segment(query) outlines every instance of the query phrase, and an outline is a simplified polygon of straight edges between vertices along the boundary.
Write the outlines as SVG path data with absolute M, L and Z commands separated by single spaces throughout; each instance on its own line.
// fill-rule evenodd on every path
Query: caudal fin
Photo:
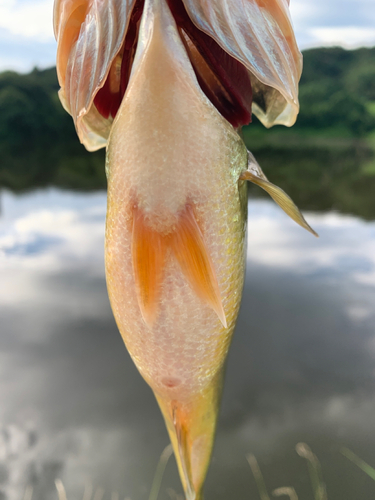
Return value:
M 206 388 L 189 400 L 183 401 L 169 400 L 165 397 L 155 394 L 164 418 L 173 448 L 180 476 L 187 500 L 203 500 L 202 490 L 210 460 L 215 434 L 220 400 L 222 389 L 223 370 L 221 369 L 214 377 Z

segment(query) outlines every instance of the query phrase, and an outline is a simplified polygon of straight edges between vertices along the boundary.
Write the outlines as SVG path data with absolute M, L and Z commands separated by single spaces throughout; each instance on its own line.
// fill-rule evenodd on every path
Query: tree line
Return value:
M 105 187 L 104 152 L 87 153 L 78 141 L 71 118 L 63 109 L 57 96 L 58 86 L 55 68 L 43 70 L 35 69 L 27 75 L 9 71 L 0 74 L 0 186 L 18 190 L 53 184 L 61 187 L 81 189 L 93 189 Z M 315 137 L 359 139 L 366 137 L 375 131 L 375 48 L 366 48 L 350 51 L 339 48 L 319 48 L 304 51 L 304 68 L 300 86 L 300 97 L 301 111 L 296 124 L 290 132 L 276 126 L 271 132 L 264 129 L 256 119 L 243 134 L 253 151 L 263 150 L 266 144 L 270 148 L 279 134 L 285 139 L 287 132 L 289 137 L 304 137 L 304 143 Z M 292 153 L 295 148 L 292 141 L 289 145 Z

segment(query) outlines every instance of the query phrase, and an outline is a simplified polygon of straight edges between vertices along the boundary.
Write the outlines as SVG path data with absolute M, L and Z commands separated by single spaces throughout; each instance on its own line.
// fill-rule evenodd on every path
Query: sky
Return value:
M 77 193 L 49 188 L 21 194 L 3 191 L 0 224 L 0 322 L 0 464 L 1 490 L 8 500 L 26 499 L 25 484 L 34 484 L 34 499 L 56 498 L 56 492 L 50 489 L 57 474 L 68 488 L 68 498 L 81 499 L 86 478 L 106 489 L 106 497 L 97 494 L 93 497 L 109 500 L 108 487 L 134 499 L 145 498 L 167 437 L 154 399 L 125 351 L 106 297 L 103 254 L 106 192 Z M 250 199 L 247 270 L 242 309 L 229 358 L 220 422 L 207 498 L 260 498 L 248 488 L 252 485 L 244 454 L 254 452 L 265 470 L 268 485 L 295 479 L 299 498 L 312 498 L 302 490 L 308 487 L 307 468 L 292 458 L 292 446 L 304 438 L 323 459 L 323 472 L 331 498 L 341 499 L 374 498 L 373 482 L 343 458 L 340 462 L 339 449 L 345 444 L 370 463 L 375 464 L 375 399 L 374 395 L 375 357 L 375 222 L 333 212 L 305 214 L 307 219 L 320 235 L 319 240 L 300 228 L 271 199 Z M 167 469 L 166 485 L 175 487 L 177 474 L 171 476 Z
M 298 43 L 302 49 L 319 46 L 339 45 L 349 48 L 375 45 L 375 17 L 374 0 L 291 0 L 291 10 Z M 52 18 L 53 0 L 0 0 L 0 71 L 11 69 L 23 72 L 29 71 L 34 67 L 44 68 L 54 65 L 56 47 L 52 27 Z

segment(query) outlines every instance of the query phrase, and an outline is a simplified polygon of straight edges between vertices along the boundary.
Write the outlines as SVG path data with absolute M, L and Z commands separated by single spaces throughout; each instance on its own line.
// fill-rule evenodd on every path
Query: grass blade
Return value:
M 58 499 L 61 500 L 67 500 L 66 492 L 62 482 L 60 479 L 56 479 L 55 482 L 56 489 L 58 493 Z
M 83 500 L 92 500 L 93 488 L 91 481 L 87 481 L 85 485 L 83 497 Z
M 313 490 L 315 500 L 327 500 L 327 496 L 326 489 L 322 474 L 320 463 L 318 459 L 306 443 L 298 443 L 296 446 L 296 451 L 298 455 L 307 460 L 308 464 L 308 469 Z
M 258 490 L 261 500 L 270 500 L 270 498 L 267 492 L 266 486 L 264 480 L 264 479 L 255 456 L 251 454 L 250 454 L 246 457 L 247 459 L 255 479 Z
M 102 488 L 98 488 L 95 493 L 94 496 L 94 500 L 102 500 L 105 492 Z
M 25 491 L 24 498 L 23 500 L 32 500 L 33 492 L 33 488 L 32 486 L 28 486 Z
M 173 450 L 170 443 L 163 451 L 160 457 L 154 477 L 149 496 L 149 500 L 157 500 L 161 484 L 165 469 L 169 459 L 172 454 Z
M 349 449 L 345 447 L 344 447 L 340 450 L 342 455 L 343 455 L 353 463 L 356 465 L 364 472 L 370 477 L 374 480 L 375 480 L 375 469 L 368 464 L 359 457 L 353 452 Z
M 272 494 L 274 495 L 272 496 L 277 496 L 288 495 L 290 499 L 291 500 L 298 500 L 298 497 L 294 488 L 292 487 L 282 487 L 275 489 Z

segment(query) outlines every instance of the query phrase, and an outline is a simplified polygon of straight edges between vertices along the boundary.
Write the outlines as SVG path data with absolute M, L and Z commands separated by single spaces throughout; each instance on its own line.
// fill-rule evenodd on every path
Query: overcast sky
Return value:
M 374 0 L 291 0 L 291 9 L 298 42 L 302 49 L 314 46 L 341 45 L 348 48 L 352 48 L 364 45 L 369 46 L 375 45 L 375 15 Z M 54 65 L 56 46 L 52 29 L 52 12 L 53 0 L 0 0 L 0 71 L 6 69 L 14 69 L 20 71 L 29 71 L 35 66 L 42 68 Z

